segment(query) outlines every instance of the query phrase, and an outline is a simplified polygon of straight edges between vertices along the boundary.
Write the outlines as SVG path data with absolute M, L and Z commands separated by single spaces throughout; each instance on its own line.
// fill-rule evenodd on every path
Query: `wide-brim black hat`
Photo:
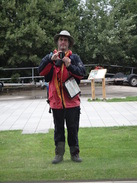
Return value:
M 68 37 L 70 44 L 69 46 L 72 47 L 74 43 L 74 39 L 70 34 L 68 31 L 64 30 L 62 31 L 58 34 L 57 33 L 54 37 L 54 41 L 57 45 L 57 42 L 60 36 L 64 36 Z

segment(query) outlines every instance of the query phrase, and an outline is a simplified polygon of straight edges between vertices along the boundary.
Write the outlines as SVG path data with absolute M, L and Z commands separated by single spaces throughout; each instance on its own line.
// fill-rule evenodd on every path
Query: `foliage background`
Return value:
M 137 0 L 87 0 L 84 4 L 79 0 L 23 0 L 25 1 L 17 0 L 1 0 L 0 3 L 0 67 L 29 67 L 38 66 L 42 58 L 48 53 L 54 50 L 56 46 L 53 41 L 54 35 L 65 29 L 69 31 L 76 41 L 72 51 L 79 54 L 85 65 L 86 64 L 90 63 L 103 64 L 119 64 L 125 66 L 137 66 L 137 13 Z

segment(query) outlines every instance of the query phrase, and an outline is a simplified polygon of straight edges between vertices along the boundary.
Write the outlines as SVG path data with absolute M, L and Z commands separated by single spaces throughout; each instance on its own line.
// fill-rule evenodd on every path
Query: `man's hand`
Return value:
M 59 57 L 59 53 L 63 51 L 58 51 L 58 52 L 53 54 L 51 58 L 51 60 L 59 60 L 60 58 Z
M 69 67 L 71 63 L 71 59 L 67 57 L 65 57 L 61 60 L 65 63 L 66 67 Z

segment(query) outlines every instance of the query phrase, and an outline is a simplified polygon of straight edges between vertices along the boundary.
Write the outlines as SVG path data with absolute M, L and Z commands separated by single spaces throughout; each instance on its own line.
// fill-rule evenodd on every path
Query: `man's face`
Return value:
M 58 50 L 61 51 L 67 51 L 69 47 L 69 42 L 68 38 L 64 36 L 60 36 L 58 40 Z

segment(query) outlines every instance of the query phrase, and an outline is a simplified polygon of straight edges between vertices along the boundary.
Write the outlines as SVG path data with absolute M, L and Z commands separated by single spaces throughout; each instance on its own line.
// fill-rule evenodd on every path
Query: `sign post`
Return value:
M 92 96 L 92 100 L 95 100 L 95 86 L 94 79 L 91 79 L 91 90 Z
M 105 78 L 103 78 L 102 81 L 102 89 L 103 99 L 105 100 L 106 99 L 106 95 L 105 82 Z
M 94 80 L 97 79 L 102 79 L 102 91 L 103 99 L 105 100 L 106 99 L 106 95 L 105 82 L 105 75 L 107 71 L 107 69 L 100 69 L 96 70 L 91 70 L 90 74 L 89 75 L 88 79 L 91 80 L 91 86 L 92 100 L 95 100 L 95 85 Z

